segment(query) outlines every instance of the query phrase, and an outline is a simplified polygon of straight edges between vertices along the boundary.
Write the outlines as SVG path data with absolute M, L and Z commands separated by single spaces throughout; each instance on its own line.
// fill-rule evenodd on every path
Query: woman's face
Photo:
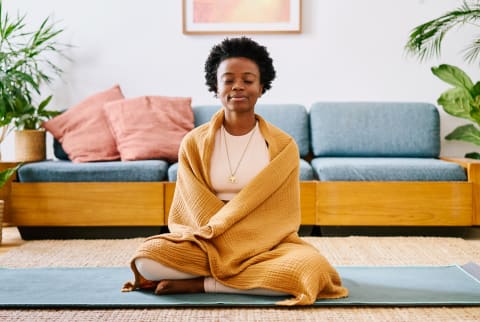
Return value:
M 225 59 L 221 62 L 217 70 L 217 84 L 218 92 L 217 94 L 227 111 L 238 112 L 252 112 L 258 98 L 262 95 L 263 87 L 260 83 L 260 72 L 256 63 L 247 58 L 239 57 Z

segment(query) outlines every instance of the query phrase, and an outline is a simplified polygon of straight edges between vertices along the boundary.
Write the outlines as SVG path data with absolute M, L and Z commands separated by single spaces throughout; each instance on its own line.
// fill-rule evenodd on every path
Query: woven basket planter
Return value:
M 16 130 L 15 133 L 15 161 L 25 162 L 38 161 L 45 160 L 46 156 L 46 132 L 43 130 Z

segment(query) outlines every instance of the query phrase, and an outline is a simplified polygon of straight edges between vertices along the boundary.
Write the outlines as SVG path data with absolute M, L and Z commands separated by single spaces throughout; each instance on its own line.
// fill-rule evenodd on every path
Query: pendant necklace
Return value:
M 228 179 L 229 183 L 235 184 L 237 181 L 236 174 L 243 159 L 250 143 L 255 133 L 256 129 L 256 124 L 242 153 L 238 162 L 233 171 L 229 155 L 226 137 L 225 131 L 226 133 L 225 127 L 222 126 L 223 132 L 223 136 L 225 145 L 226 153 L 229 169 L 230 175 Z

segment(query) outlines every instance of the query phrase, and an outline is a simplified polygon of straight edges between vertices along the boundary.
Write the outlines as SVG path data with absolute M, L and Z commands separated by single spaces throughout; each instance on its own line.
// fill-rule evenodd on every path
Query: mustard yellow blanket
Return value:
M 203 276 L 212 276 L 224 285 L 240 289 L 264 288 L 293 294 L 293 298 L 276 303 L 280 305 L 309 305 L 319 298 L 337 298 L 347 296 L 348 290 L 341 286 L 341 280 L 337 272 L 315 248 L 301 239 L 297 233 L 300 223 L 299 178 L 299 151 L 293 139 L 258 116 L 259 127 L 268 145 L 271 163 L 238 193 L 235 198 L 226 204 L 217 198 L 211 185 L 209 172 L 215 134 L 222 124 L 224 116 L 223 111 L 218 111 L 210 122 L 191 131 L 184 139 L 180 148 L 177 184 L 168 221 L 170 233 L 150 237 L 140 247 L 132 260 L 131 266 L 135 276 L 135 288 L 141 287 L 141 279 L 134 263 L 135 258 L 146 257 L 182 271 Z

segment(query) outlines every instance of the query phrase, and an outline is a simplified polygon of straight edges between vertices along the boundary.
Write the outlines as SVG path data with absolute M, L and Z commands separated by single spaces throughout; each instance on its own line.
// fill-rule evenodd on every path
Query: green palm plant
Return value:
M 473 123 L 460 126 L 455 129 L 444 138 L 448 140 L 458 140 L 480 145 L 480 82 L 473 83 L 471 79 L 463 70 L 458 67 L 442 63 L 440 66 L 431 68 L 432 73 L 440 79 L 452 86 L 452 87 L 441 94 L 436 102 L 443 108 L 445 112 L 453 116 L 466 119 Z M 472 1 L 464 1 L 460 7 L 448 12 L 441 16 L 418 26 L 411 31 L 405 50 L 409 53 L 417 56 L 421 61 L 441 54 L 442 43 L 446 34 L 455 27 L 459 27 L 469 24 L 475 25 L 480 19 L 480 0 Z M 476 38 L 469 46 L 464 49 L 464 60 L 471 63 L 478 59 L 480 54 L 480 39 Z M 480 159 L 480 153 L 470 152 L 464 157 Z
M 454 28 L 466 25 L 473 25 L 477 26 L 480 19 L 480 1 L 468 1 L 464 0 L 462 4 L 459 8 L 450 11 L 439 17 L 422 24 L 414 28 L 411 32 L 405 48 L 407 52 L 418 57 L 421 61 L 435 56 L 439 57 L 441 53 L 441 49 L 444 38 L 447 33 Z M 480 53 L 480 38 L 477 38 L 468 46 L 463 50 L 464 54 L 464 59 L 468 62 L 472 62 L 476 60 Z
M 64 45 L 55 40 L 64 29 L 57 29 L 50 18 L 46 18 L 36 30 L 29 31 L 25 21 L 26 15 L 18 15 L 12 18 L 8 13 L 4 11 L 2 1 L 0 0 L 0 126 L 3 126 L 3 133 L 0 137 L 0 143 L 9 125 L 13 124 L 16 129 L 38 129 L 43 121 L 58 114 L 58 111 L 49 111 L 45 108 L 51 99 L 51 95 L 38 104 L 34 103 L 35 96 L 41 96 L 40 88 L 42 84 L 52 82 L 52 74 L 60 76 L 62 69 L 53 62 L 53 54 L 59 54 L 64 57 L 63 53 Z

